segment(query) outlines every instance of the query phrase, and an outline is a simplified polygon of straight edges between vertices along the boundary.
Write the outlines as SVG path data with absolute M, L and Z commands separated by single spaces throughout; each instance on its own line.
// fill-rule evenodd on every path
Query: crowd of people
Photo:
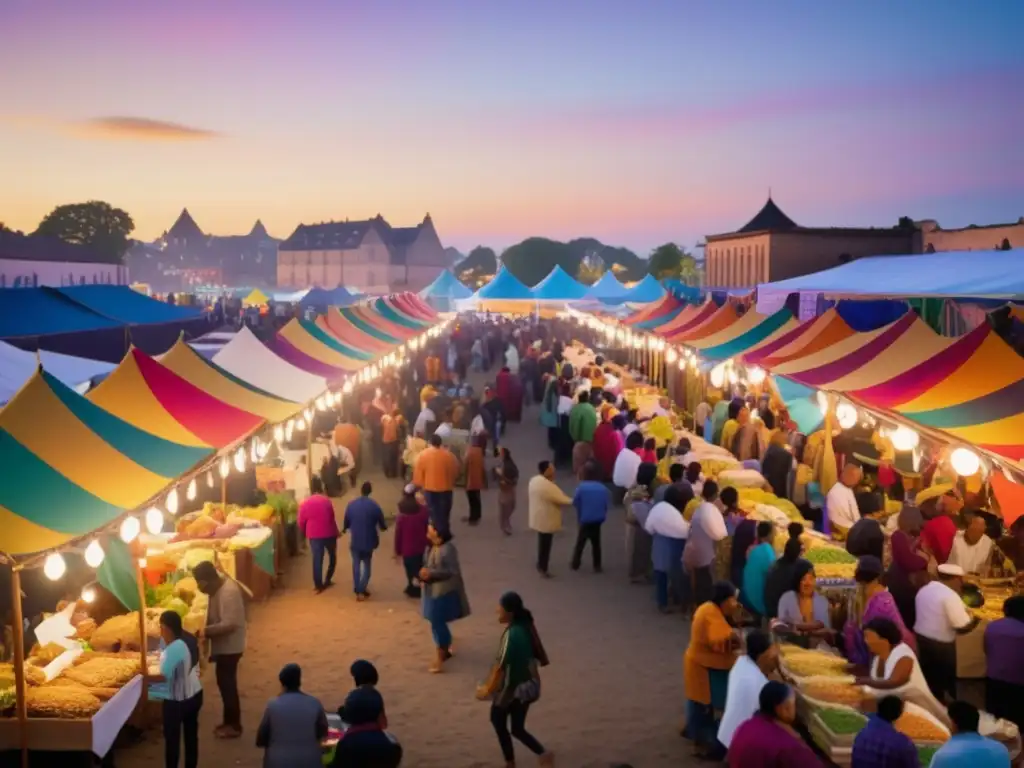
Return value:
M 553 558 L 578 571 L 588 548 L 593 572 L 603 572 L 604 525 L 619 504 L 623 507 L 630 582 L 650 586 L 652 603 L 662 614 L 681 613 L 690 623 L 690 641 L 684 655 L 684 736 L 693 741 L 697 755 L 739 766 L 822 765 L 822 759 L 795 721 L 794 692 L 778 677 L 778 639 L 842 653 L 856 669 L 859 683 L 878 692 L 878 708 L 854 748 L 855 767 L 911 765 L 906 738 L 892 728 L 906 700 L 922 705 L 952 727 L 954 737 L 934 759 L 982 759 L 1000 745 L 977 735 L 977 710 L 956 698 L 955 657 L 950 668 L 949 643 L 974 625 L 958 596 L 965 565 L 984 559 L 996 545 L 972 519 L 962 533 L 943 522 L 943 495 L 925 526 L 918 506 L 906 506 L 891 537 L 892 563 L 886 570 L 874 539 L 858 527 L 862 519 L 881 525 L 874 516 L 836 517 L 836 530 L 858 559 L 853 607 L 839 624 L 804 552 L 802 524 L 791 525 L 777 558 L 775 524 L 746 517 L 734 490 L 705 477 L 687 438 L 668 445 L 645 436 L 644 422 L 673 414 L 667 398 L 640 407 L 624 398 L 621 369 L 595 354 L 567 356 L 568 334 L 556 324 L 466 319 L 444 340 L 420 352 L 399 375 L 359 394 L 330 434 L 330 453 L 299 509 L 298 525 L 310 544 L 314 589 L 319 593 L 333 586 L 339 537 L 347 535 L 353 563 L 352 589 L 357 602 L 369 600 L 373 557 L 389 524 L 369 482 L 357 483 L 368 460 L 404 486 L 394 525 L 393 557 L 403 565 L 408 598 L 419 600 L 435 647 L 428 670 L 441 674 L 455 653 L 451 624 L 471 615 L 451 517 L 454 493 L 463 487 L 469 512 L 464 525 L 481 524 L 481 491 L 498 488 L 497 526 L 511 536 L 521 470 L 501 437 L 522 416 L 524 404 L 537 403 L 549 450 L 528 482 L 528 528 L 537 534 L 535 569 L 544 579 L 556 575 Z M 554 756 L 526 727 L 528 710 L 540 698 L 540 670 L 548 661 L 533 617 L 515 591 L 501 596 L 497 612 L 503 629 L 494 667 L 475 693 L 492 704 L 491 721 L 506 765 L 515 765 L 513 738 L 550 766 Z M 701 403 L 695 430 L 758 468 L 781 498 L 790 490 L 794 459 L 788 416 L 768 402 L 739 397 L 714 407 Z M 282 695 L 269 705 L 256 739 L 270 765 L 312 765 L 328 726 L 322 705 L 301 692 L 301 669 L 292 664 L 281 671 Z M 333 765 L 398 765 L 403 751 L 388 729 L 375 671 L 360 662 L 352 667 L 356 685 L 338 714 L 346 725 Z M 244 608 L 240 624 L 232 590 L 214 600 L 228 579 L 196 571 L 201 590 L 211 593 L 211 622 L 204 633 L 215 643 L 217 682 L 225 705 L 221 737 L 241 736 L 236 672 L 244 645 Z M 187 674 L 169 670 L 164 677 L 178 682 L 166 714 L 169 765 L 177 765 L 177 733 L 185 733 L 186 767 L 195 751 L 194 728 L 202 694 Z M 997 652 L 990 663 L 992 714 L 1020 721 L 1021 669 Z M 1006 601 L 1007 618 L 990 626 L 985 641 L 998 651 L 1024 639 L 1023 597 Z M 193 669 L 177 641 L 182 634 L 169 619 L 166 663 Z M 568 511 L 576 521 L 572 552 L 552 552 Z M 338 524 L 331 497 L 349 483 L 358 490 Z M 498 367 L 495 379 L 477 398 L 466 375 Z M 858 501 L 859 471 L 850 468 L 839 483 Z M 1005 551 L 1024 554 L 1024 528 L 1018 527 Z M 570 494 L 555 481 L 558 469 L 576 482 Z M 839 491 L 835 509 L 848 511 L 846 493 Z M 942 560 L 929 572 L 928 558 Z

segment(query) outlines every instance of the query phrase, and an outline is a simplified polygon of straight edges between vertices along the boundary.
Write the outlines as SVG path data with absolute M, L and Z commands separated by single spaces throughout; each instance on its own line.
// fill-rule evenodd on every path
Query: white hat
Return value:
M 938 573 L 949 576 L 964 576 L 965 572 L 963 568 L 954 564 L 947 563 L 938 566 Z

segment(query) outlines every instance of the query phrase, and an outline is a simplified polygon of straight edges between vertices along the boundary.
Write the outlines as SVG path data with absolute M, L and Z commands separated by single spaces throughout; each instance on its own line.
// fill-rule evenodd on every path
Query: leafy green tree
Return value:
M 474 289 L 478 288 L 485 282 L 494 276 L 497 271 L 497 256 L 492 248 L 484 246 L 476 246 L 458 266 L 456 275 L 461 282 Z
M 589 255 L 581 260 L 576 274 L 576 278 L 579 282 L 589 285 L 596 283 L 606 271 L 605 263 L 601 257 L 594 255 Z
M 82 203 L 59 205 L 42 220 L 34 234 L 53 237 L 72 244 L 87 246 L 107 263 L 123 263 L 123 257 L 130 245 L 129 237 L 135 227 L 132 217 L 123 210 L 101 201 L 91 201 Z
M 666 243 L 654 249 L 648 261 L 648 272 L 658 280 L 671 279 L 677 279 L 688 285 L 698 285 L 700 278 L 700 271 L 695 258 L 684 249 L 674 243 Z

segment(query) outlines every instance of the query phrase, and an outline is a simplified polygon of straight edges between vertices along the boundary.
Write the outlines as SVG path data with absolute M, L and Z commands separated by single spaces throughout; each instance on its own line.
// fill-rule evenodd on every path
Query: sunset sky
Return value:
M 186 205 L 206 232 L 228 235 L 247 231 L 258 216 L 275 236 L 286 237 L 298 223 L 384 215 L 394 225 L 411 225 L 430 212 L 445 243 L 466 250 L 479 242 L 501 248 L 528 236 L 593 236 L 643 252 L 670 239 L 690 247 L 705 234 L 734 230 L 757 212 L 771 187 L 775 200 L 798 224 L 892 226 L 900 215 L 937 219 L 946 226 L 1014 220 L 1024 214 L 1024 46 L 1020 41 L 1024 4 L 869 0 L 852 3 L 800 1 L 592 0 L 176 0 L 170 3 L 129 0 L 0 0 L 0 222 L 30 231 L 55 204 L 100 198 L 131 212 L 143 240 L 158 236 Z

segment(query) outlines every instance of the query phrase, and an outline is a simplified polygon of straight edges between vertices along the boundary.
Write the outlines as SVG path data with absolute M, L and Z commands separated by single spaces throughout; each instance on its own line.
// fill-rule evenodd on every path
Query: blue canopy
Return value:
M 300 301 L 300 306 L 308 307 L 348 306 L 355 303 L 355 297 L 346 289 L 342 285 L 332 289 L 314 288 L 310 289 Z
M 459 281 L 449 270 L 443 270 L 432 283 L 419 292 L 420 297 L 428 301 L 433 298 L 464 299 L 471 297 L 473 291 Z
M 656 301 L 664 297 L 666 292 L 663 286 L 652 276 L 648 274 L 639 283 L 628 290 L 624 300 L 635 303 L 648 303 Z
M 606 271 L 597 282 L 593 284 L 587 292 L 586 298 L 599 299 L 614 299 L 625 298 L 628 292 L 628 290 L 615 276 L 611 271 Z
M 587 294 L 588 288 L 571 277 L 561 266 L 557 264 L 546 277 L 532 289 L 532 295 L 537 300 L 558 300 L 567 301 L 583 299 Z
M 954 251 L 915 255 L 877 256 L 859 259 L 824 271 L 758 286 L 758 302 L 770 295 L 797 293 L 819 293 L 834 297 L 898 298 L 902 297 L 1024 299 L 1024 249 L 1015 249 L 1008 251 Z
M 702 293 L 701 289 L 696 287 L 687 285 L 678 279 L 669 279 L 664 281 L 664 286 L 666 290 L 678 299 L 694 304 L 700 303 L 702 298 Z
M 20 349 L 0 341 L 0 404 L 9 401 L 24 384 L 36 371 L 40 362 L 46 371 L 66 385 L 82 394 L 97 380 L 104 377 L 117 367 L 116 364 L 41 350 L 37 353 Z
M 178 306 L 159 301 L 136 291 L 127 286 L 101 285 L 85 285 L 43 289 L 61 294 L 86 308 L 123 324 L 136 325 L 178 322 L 195 319 L 201 316 L 202 311 L 194 307 Z
M 74 301 L 60 292 L 42 288 L 0 289 L 0 338 L 15 338 L 80 332 L 122 327 L 123 323 L 100 314 Z
M 533 300 L 534 296 L 530 289 L 503 266 L 502 266 L 493 280 L 479 289 L 474 296 L 479 299 L 510 300 Z
M 818 430 L 824 421 L 824 417 L 816 399 L 816 390 L 784 377 L 776 375 L 773 380 L 780 397 L 785 404 L 791 419 L 796 423 L 798 431 L 808 435 Z

